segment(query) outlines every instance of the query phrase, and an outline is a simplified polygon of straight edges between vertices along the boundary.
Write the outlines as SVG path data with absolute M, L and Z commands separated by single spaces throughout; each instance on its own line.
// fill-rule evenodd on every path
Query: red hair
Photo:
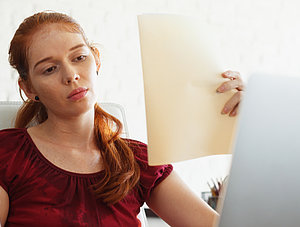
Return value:
M 95 104 L 94 133 L 101 155 L 105 173 L 105 177 L 95 184 L 92 188 L 98 198 L 102 199 L 107 205 L 113 204 L 124 198 L 131 189 L 136 186 L 139 180 L 140 170 L 134 156 L 133 152 L 125 141 L 120 136 L 122 129 L 122 125 L 120 121 L 100 108 L 99 104 Z M 21 80 L 30 86 L 29 69 L 27 58 L 29 43 L 33 34 L 45 25 L 50 24 L 59 24 L 68 31 L 81 34 L 84 40 L 94 55 L 97 61 L 99 61 L 99 56 L 96 48 L 89 44 L 82 28 L 74 19 L 64 14 L 53 12 L 40 12 L 27 18 L 21 23 L 14 36 L 10 44 L 9 55 L 9 61 L 12 67 L 18 71 Z M 27 99 L 18 111 L 16 120 L 15 127 L 20 128 L 29 127 L 30 123 L 34 121 L 39 124 L 45 121 L 48 117 L 46 108 L 41 102 L 37 102 Z

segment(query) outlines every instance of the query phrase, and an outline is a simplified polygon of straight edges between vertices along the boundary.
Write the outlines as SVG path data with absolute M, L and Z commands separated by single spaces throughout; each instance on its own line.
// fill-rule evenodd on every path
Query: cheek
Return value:
M 44 81 L 36 83 L 34 86 L 36 93 L 41 97 L 39 98 L 47 97 L 47 101 L 49 99 L 55 98 L 58 92 L 58 86 L 53 81 L 49 80 L 44 80 Z
M 44 89 L 41 94 L 40 92 L 41 100 L 41 101 L 45 103 L 44 104 L 53 102 L 58 103 L 60 98 L 62 97 L 60 95 L 59 97 L 57 90 L 51 89 L 45 89 Z

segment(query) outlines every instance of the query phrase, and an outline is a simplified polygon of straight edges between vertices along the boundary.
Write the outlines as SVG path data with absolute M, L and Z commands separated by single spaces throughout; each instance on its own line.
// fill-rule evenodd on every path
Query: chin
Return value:
M 69 114 L 72 115 L 78 115 L 86 113 L 92 111 L 94 111 L 94 106 L 97 100 L 91 99 L 86 98 L 75 102 L 71 105 L 69 105 Z

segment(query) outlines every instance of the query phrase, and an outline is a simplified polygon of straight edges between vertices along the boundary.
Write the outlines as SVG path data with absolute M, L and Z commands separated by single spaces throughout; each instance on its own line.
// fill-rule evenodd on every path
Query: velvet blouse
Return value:
M 50 227 L 87 226 L 91 227 L 102 226 L 107 226 L 111 227 L 118 226 L 140 226 L 140 222 L 137 217 L 141 207 L 145 201 L 149 198 L 151 191 L 163 180 L 170 174 L 173 168 L 172 165 L 149 166 L 147 160 L 147 146 L 143 143 L 133 140 L 127 140 L 141 169 L 139 186 L 132 189 L 125 198 L 112 206 L 108 206 L 100 200 L 95 198 L 90 189 L 90 185 L 94 184 L 100 180 L 104 175 L 104 170 L 96 173 L 86 174 L 76 173 L 67 171 L 56 166 L 44 157 L 35 145 L 26 129 L 6 129 L 0 131 L 0 186 L 8 193 L 9 199 L 9 211 L 5 227 L 18 226 L 37 226 Z

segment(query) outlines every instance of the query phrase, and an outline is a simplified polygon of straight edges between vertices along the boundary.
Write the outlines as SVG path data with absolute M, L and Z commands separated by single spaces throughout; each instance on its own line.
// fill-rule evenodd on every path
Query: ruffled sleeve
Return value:
M 19 177 L 20 173 L 19 169 L 22 164 L 18 162 L 18 153 L 22 146 L 22 140 L 24 140 L 24 133 L 22 133 L 23 129 L 6 129 L 0 131 L 0 184 L 7 193 L 9 193 L 10 185 L 16 181 Z
M 169 176 L 173 169 L 173 166 L 170 164 L 167 165 L 151 166 L 148 165 L 147 146 L 147 145 L 141 142 L 133 140 L 129 140 L 130 146 L 133 151 L 134 151 L 136 160 L 138 163 L 140 167 L 140 195 L 141 203 L 147 201 L 150 196 L 150 195 L 154 188 L 168 176 Z

